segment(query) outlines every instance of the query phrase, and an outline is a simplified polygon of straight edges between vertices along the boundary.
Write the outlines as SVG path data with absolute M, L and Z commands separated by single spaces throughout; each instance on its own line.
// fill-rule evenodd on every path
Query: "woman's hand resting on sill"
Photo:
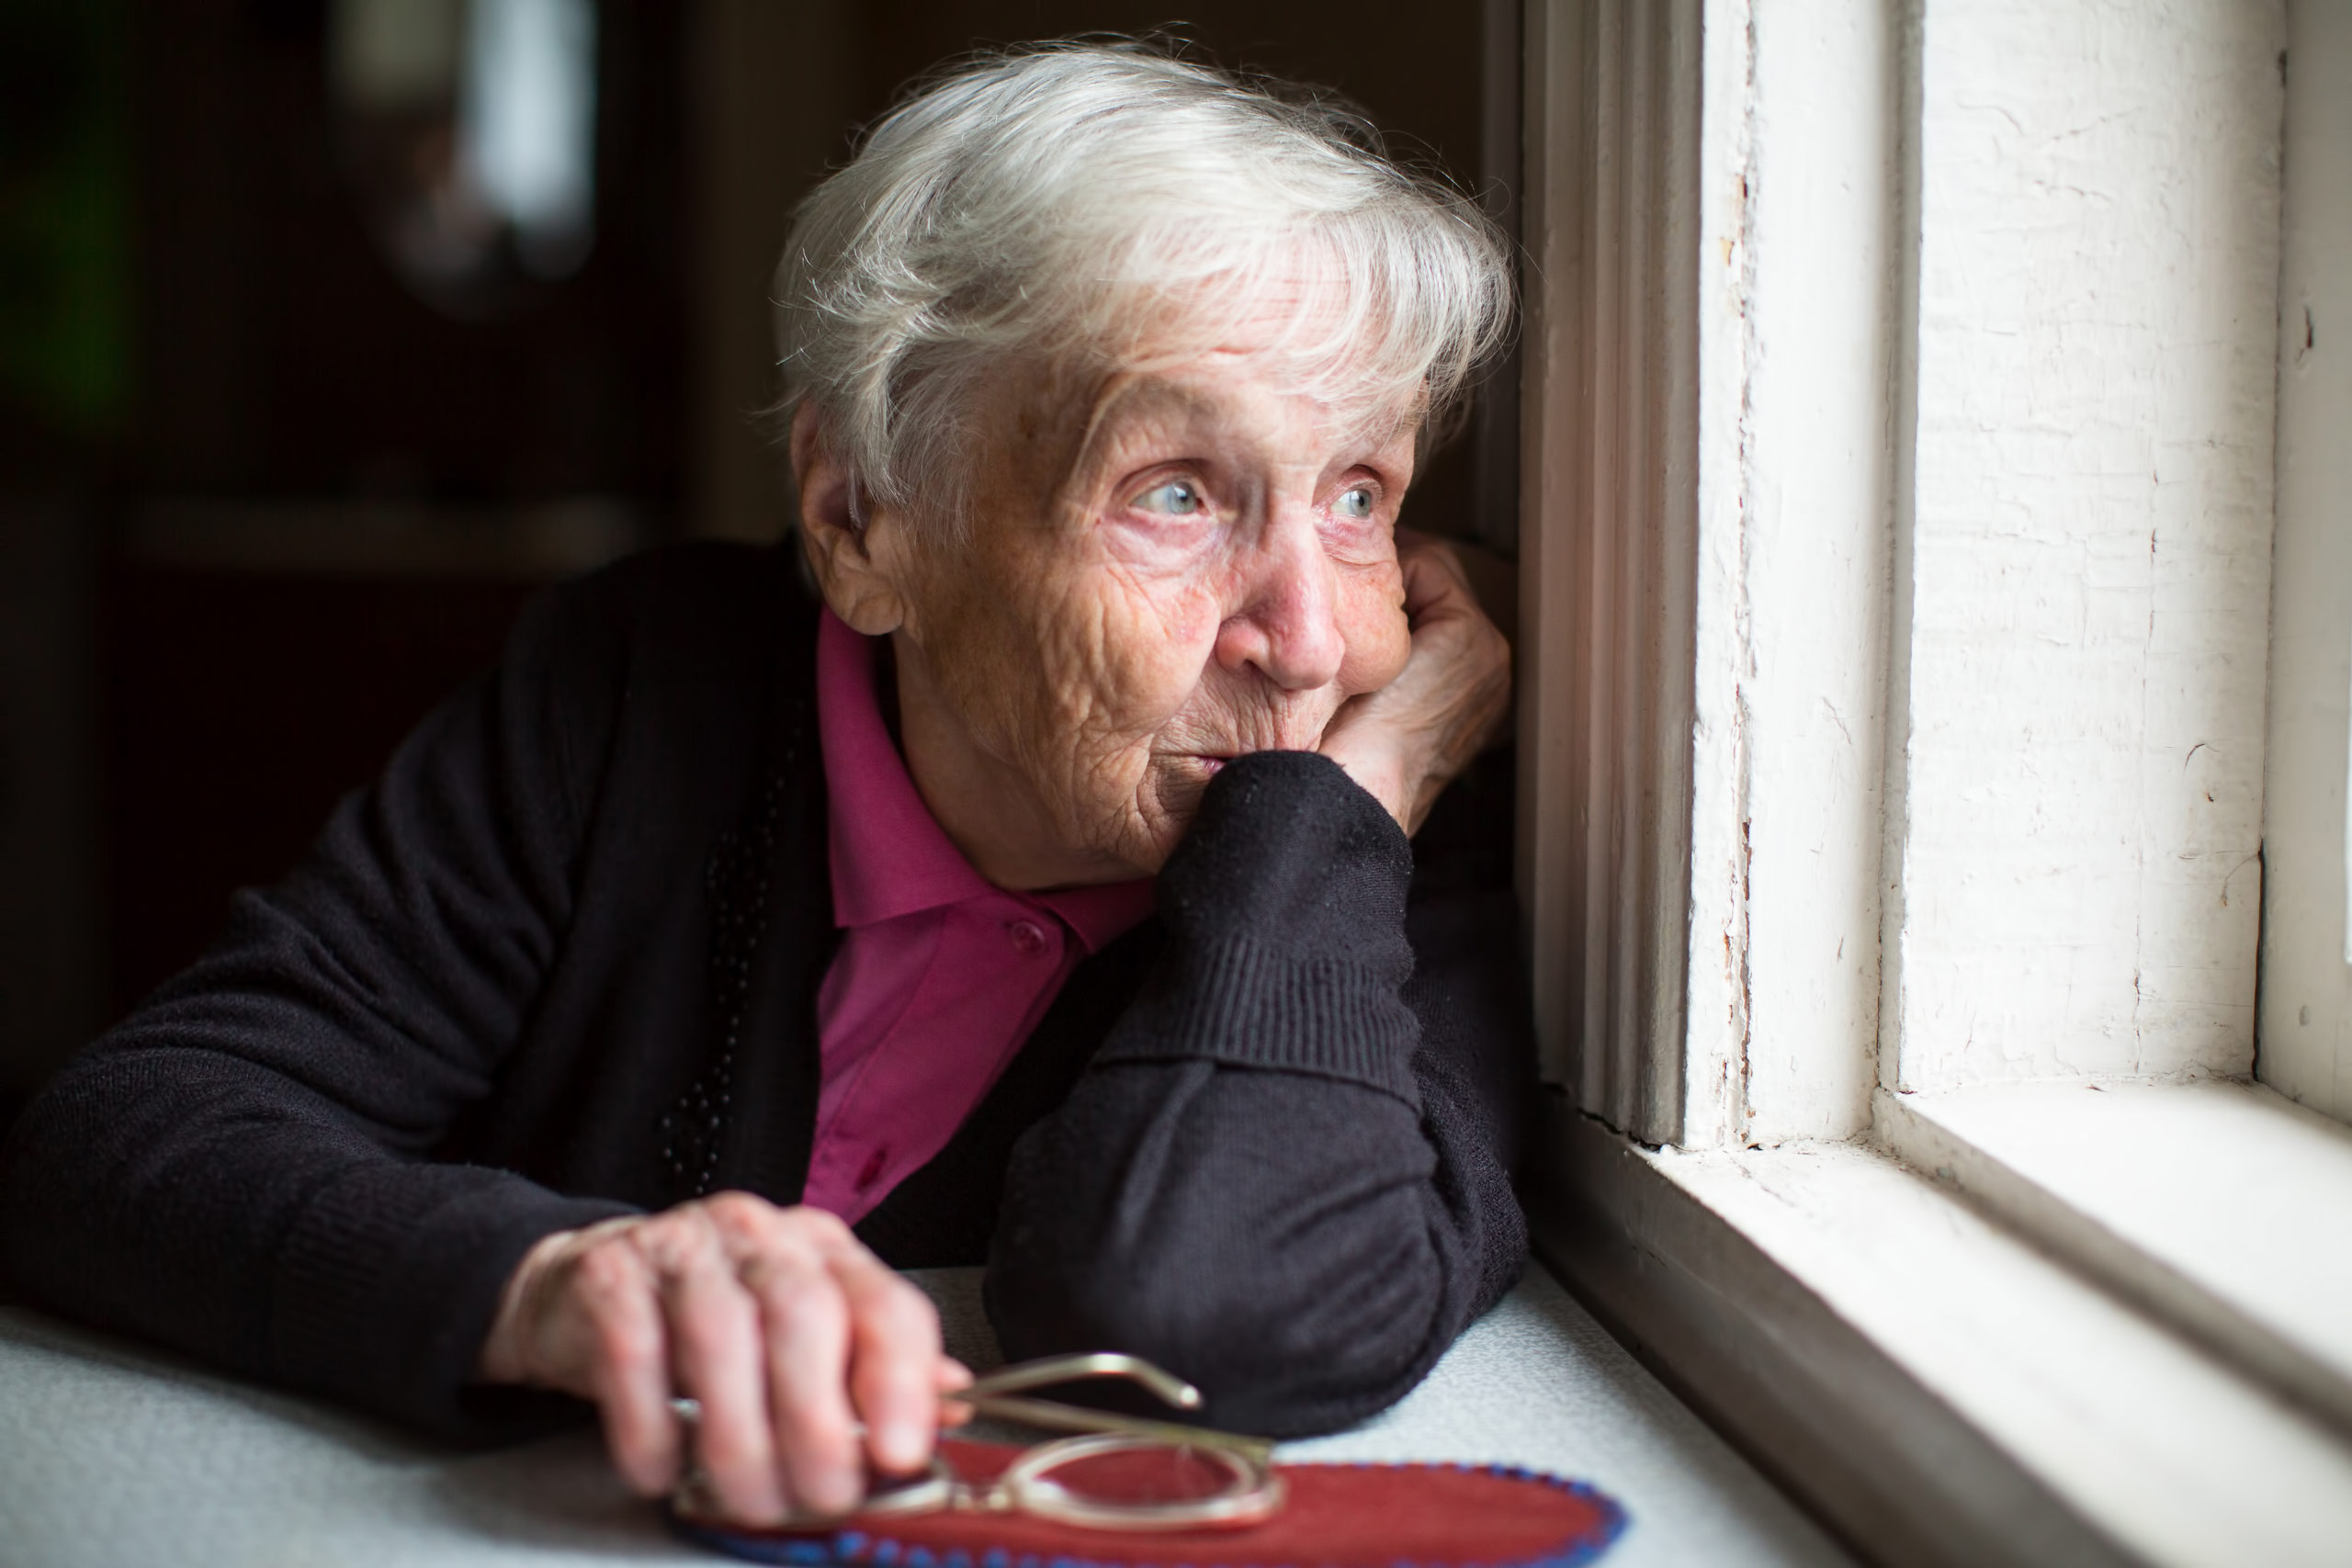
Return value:
M 570 1392 L 598 1405 L 615 1466 L 636 1491 L 656 1496 L 674 1485 L 684 1460 L 673 1394 L 695 1396 L 702 1404 L 697 1457 L 723 1506 L 746 1523 L 774 1522 L 794 1506 L 822 1512 L 847 1510 L 864 1493 L 864 1464 L 892 1474 L 919 1470 L 930 1458 L 944 1395 L 970 1382 L 970 1372 L 943 1353 L 937 1314 L 927 1297 L 873 1257 L 835 1215 L 735 1192 L 545 1237 L 527 1254 L 508 1283 L 478 1366 L 483 1380 Z

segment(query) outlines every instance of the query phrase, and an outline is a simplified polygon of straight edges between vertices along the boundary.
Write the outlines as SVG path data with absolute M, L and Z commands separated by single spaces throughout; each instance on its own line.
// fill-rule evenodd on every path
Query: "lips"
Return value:
M 1262 747 L 1242 746 L 1231 751 L 1216 753 L 1193 751 L 1165 751 L 1159 753 L 1161 758 L 1188 773 L 1196 772 L 1203 780 L 1213 777 L 1228 764 L 1241 757 L 1261 750 L 1310 750 L 1316 749 L 1315 742 L 1311 740 L 1303 745 L 1294 746 L 1279 744 Z

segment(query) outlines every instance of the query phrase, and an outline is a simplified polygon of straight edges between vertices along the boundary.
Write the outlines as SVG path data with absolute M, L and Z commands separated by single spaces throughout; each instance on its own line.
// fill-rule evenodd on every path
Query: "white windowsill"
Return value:
M 1869 1553 L 1892 1562 L 2340 1562 L 2352 1532 L 2352 1447 L 2335 1427 L 2199 1343 L 2083 1277 L 1884 1151 L 1862 1145 L 1802 1145 L 1713 1155 L 1646 1150 L 1561 1105 L 1555 1111 L 1545 1254 L 1644 1354 Z M 2028 1115 L 2015 1112 L 2005 1134 L 1991 1110 L 1955 1112 L 2018 1151 L 2039 1147 Z M 2130 1134 L 2121 1115 L 2108 1134 L 2117 1148 L 2154 1135 L 2161 1110 L 2152 1101 Z
M 2352 1424 L 2352 1130 L 2302 1109 L 2261 1085 L 2222 1080 L 2188 1083 L 2048 1082 L 1981 1088 L 1939 1095 L 1881 1094 L 1876 1125 L 1889 1148 L 1917 1170 L 1948 1182 L 2019 1232 L 2336 1423 Z

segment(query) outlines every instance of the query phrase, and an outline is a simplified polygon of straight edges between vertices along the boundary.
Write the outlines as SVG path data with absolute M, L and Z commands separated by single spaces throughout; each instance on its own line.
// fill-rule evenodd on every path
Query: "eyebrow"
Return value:
M 1057 489 L 1065 493 L 1097 457 L 1114 420 L 1147 418 L 1160 412 L 1189 419 L 1216 415 L 1222 408 L 1221 401 L 1192 387 L 1141 373 L 1123 372 L 1111 377 L 1090 403 L 1084 428 Z M 1336 444 L 1384 447 L 1416 423 L 1409 410 L 1371 412 Z

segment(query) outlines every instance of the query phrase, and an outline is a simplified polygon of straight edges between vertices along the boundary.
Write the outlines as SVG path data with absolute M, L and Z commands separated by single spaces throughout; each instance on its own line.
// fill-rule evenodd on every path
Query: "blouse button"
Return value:
M 1032 920 L 1022 919 L 1011 923 L 1009 930 L 1012 942 L 1019 952 L 1027 956 L 1035 956 L 1044 952 L 1047 944 L 1047 934 L 1039 924 Z

